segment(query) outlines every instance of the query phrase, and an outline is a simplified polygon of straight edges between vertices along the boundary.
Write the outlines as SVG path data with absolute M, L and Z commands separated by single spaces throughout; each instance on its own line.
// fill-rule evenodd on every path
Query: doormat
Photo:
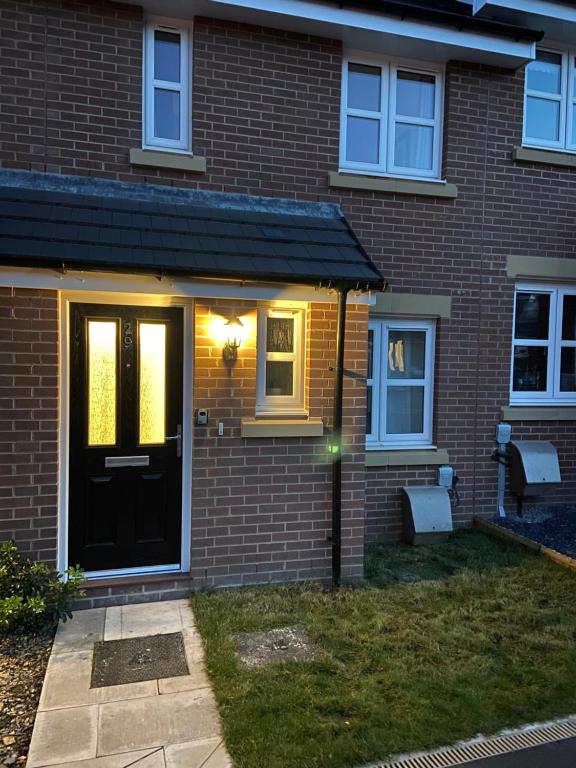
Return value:
M 289 661 L 310 661 L 320 657 L 320 651 L 309 639 L 303 626 L 297 625 L 274 629 L 264 632 L 241 633 L 234 636 L 237 646 L 237 656 L 244 665 L 250 667 L 257 667 Z
M 119 685 L 164 678 L 188 675 L 189 671 L 186 659 L 182 633 L 163 634 L 110 641 L 99 641 L 94 644 L 94 650 L 91 681 L 91 688 Z

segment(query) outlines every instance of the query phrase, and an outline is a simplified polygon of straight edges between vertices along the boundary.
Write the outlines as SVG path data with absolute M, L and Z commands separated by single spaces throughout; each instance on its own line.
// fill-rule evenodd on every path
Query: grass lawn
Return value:
M 227 745 L 237 768 L 343 768 L 373 761 L 394 753 L 429 748 L 532 721 L 544 720 L 576 712 L 576 575 L 518 547 L 475 533 L 462 533 L 446 544 L 415 548 L 381 545 L 368 548 L 366 586 L 331 593 L 313 585 L 220 590 L 195 594 L 191 600 L 206 650 L 207 665 L 223 718 Z M 243 668 L 235 657 L 234 632 L 265 630 L 294 624 L 304 625 L 311 639 L 323 650 L 323 658 L 307 662 L 292 662 L 259 668 Z

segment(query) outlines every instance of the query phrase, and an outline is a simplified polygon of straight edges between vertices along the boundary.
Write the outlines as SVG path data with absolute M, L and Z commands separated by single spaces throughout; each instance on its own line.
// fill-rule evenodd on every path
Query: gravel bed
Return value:
M 20 768 L 25 766 L 28 749 L 46 667 L 51 649 L 54 631 L 50 630 L 34 635 L 22 635 L 0 638 L 0 768 Z
M 552 505 L 530 507 L 526 509 L 522 518 L 518 518 L 514 511 L 508 511 L 507 518 L 494 517 L 493 521 L 502 527 L 509 529 L 543 545 L 549 547 L 570 557 L 576 558 L 576 506 L 572 504 Z

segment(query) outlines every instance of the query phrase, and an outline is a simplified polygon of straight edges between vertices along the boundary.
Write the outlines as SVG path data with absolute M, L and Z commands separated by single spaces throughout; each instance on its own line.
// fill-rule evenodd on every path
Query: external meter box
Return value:
M 452 467 L 448 465 L 443 465 L 438 468 L 438 478 L 437 483 L 438 485 L 449 489 L 453 487 L 454 475 L 454 471 Z
M 507 423 L 501 423 L 497 424 L 496 429 L 496 442 L 500 444 L 506 444 L 510 442 L 511 438 L 511 425 Z

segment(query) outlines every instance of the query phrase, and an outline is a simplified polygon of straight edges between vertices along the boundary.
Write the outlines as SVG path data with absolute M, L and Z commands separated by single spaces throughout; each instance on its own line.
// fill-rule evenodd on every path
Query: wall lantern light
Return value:
M 237 316 L 233 316 L 224 324 L 224 335 L 223 358 L 226 363 L 233 363 L 237 360 L 238 349 L 241 345 L 244 326 Z

